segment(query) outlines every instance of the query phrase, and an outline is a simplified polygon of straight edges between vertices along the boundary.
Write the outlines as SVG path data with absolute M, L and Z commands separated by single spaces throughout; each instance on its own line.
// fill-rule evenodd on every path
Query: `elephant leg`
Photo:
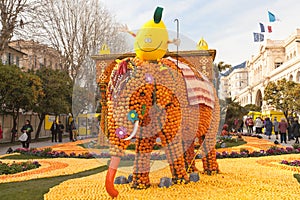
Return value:
M 210 119 L 211 123 L 207 125 L 206 123 L 206 131 L 205 138 L 202 131 L 200 135 L 198 136 L 204 139 L 202 147 L 203 152 L 205 152 L 205 156 L 203 156 L 202 160 L 203 164 L 204 172 L 208 174 L 217 173 L 219 172 L 219 169 L 218 164 L 216 160 L 216 151 L 215 147 L 216 141 L 216 136 L 220 119 L 220 109 L 218 101 L 218 99 L 215 92 L 215 100 L 216 102 L 214 108 L 212 109 L 206 106 L 201 106 L 200 109 L 200 117 L 203 112 L 202 117 L 203 115 L 207 116 L 207 119 Z
M 172 175 L 172 179 L 173 183 L 177 184 L 182 183 L 188 183 L 189 179 L 185 169 L 184 157 L 183 152 L 180 135 L 177 134 L 174 138 L 170 139 L 170 137 L 161 137 L 163 146 L 165 147 L 165 152 L 167 160 L 169 164 Z M 171 133 L 176 135 L 176 132 Z
M 130 187 L 137 189 L 144 189 L 150 187 L 150 181 L 149 177 L 150 167 L 150 163 L 151 153 L 156 140 L 156 136 L 152 136 L 154 137 L 144 138 L 137 138 L 136 141 L 136 151 L 134 165 L 133 179 L 132 186 Z
M 191 141 L 187 141 L 188 148 L 186 150 L 184 154 L 185 164 L 185 168 L 188 174 L 189 173 L 197 172 L 200 171 L 196 168 L 195 163 L 195 159 L 196 155 L 194 149 L 195 151 L 194 145 L 195 147 L 194 140 Z
M 210 126 L 211 121 L 212 117 L 212 109 L 209 107 L 203 104 L 200 104 L 199 108 L 199 113 L 200 113 L 198 121 L 198 129 L 196 132 L 196 136 L 198 139 L 200 145 L 202 145 L 207 132 Z M 189 141 L 189 145 L 190 144 L 187 149 L 185 155 L 186 169 L 188 173 L 196 172 L 200 171 L 196 168 L 195 163 L 195 157 L 196 155 L 194 149 L 195 144 L 193 139 L 193 141 Z
M 183 108 L 183 114 L 182 112 L 183 117 L 182 128 L 182 144 L 184 151 L 185 168 L 188 173 L 196 172 L 200 171 L 195 167 L 195 162 L 194 162 L 196 154 L 195 153 L 195 142 L 196 134 L 195 134 L 198 130 L 197 126 L 199 122 L 199 114 L 195 114 L 195 110 L 200 108 L 197 106 L 188 106 L 190 107 Z
M 218 173 L 219 171 L 218 162 L 217 164 L 216 157 L 216 151 L 215 149 L 211 149 L 206 155 L 206 156 L 202 158 L 203 165 L 204 171 L 206 174 L 210 175 L 214 173 Z

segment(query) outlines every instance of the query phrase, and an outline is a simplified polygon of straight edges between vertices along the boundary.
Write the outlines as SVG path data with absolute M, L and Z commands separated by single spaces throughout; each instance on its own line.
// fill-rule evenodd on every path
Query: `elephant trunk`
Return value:
M 120 157 L 112 156 L 111 159 L 108 171 L 107 172 L 105 186 L 106 186 L 106 190 L 111 197 L 113 198 L 117 197 L 119 193 L 114 187 L 114 180 L 117 170 L 118 167 L 120 162 Z

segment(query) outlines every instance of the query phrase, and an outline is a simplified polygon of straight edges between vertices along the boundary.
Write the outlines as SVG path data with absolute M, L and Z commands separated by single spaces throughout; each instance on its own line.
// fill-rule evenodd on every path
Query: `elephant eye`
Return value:
M 142 92 L 141 91 L 140 96 L 145 96 L 145 94 L 146 93 Z

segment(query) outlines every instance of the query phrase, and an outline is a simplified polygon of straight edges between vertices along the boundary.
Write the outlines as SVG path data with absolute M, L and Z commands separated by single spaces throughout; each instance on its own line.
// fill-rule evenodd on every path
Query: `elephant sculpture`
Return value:
M 212 85 L 201 76 L 197 80 L 200 85 L 201 94 L 196 104 L 190 105 L 193 100 L 194 94 L 188 95 L 189 86 L 183 75 L 184 68 L 179 68 L 173 58 L 163 58 L 156 62 L 141 61 L 137 58 L 126 58 L 118 63 L 112 74 L 107 93 L 108 101 L 108 135 L 110 146 L 111 160 L 106 179 L 106 187 L 111 196 L 117 196 L 117 192 L 113 186 L 113 182 L 118 165 L 120 161 L 120 157 L 124 155 L 124 151 L 130 143 L 135 138 L 136 152 L 134 164 L 133 180 L 132 187 L 137 188 L 146 188 L 150 186 L 149 176 L 151 151 L 158 138 L 165 149 L 166 156 L 169 163 L 172 174 L 173 183 L 184 182 L 188 182 L 189 179 L 187 173 L 198 171 L 195 166 L 194 158 L 195 160 L 194 143 L 196 137 L 202 146 L 203 158 L 203 167 L 207 173 L 218 172 L 218 166 L 216 162 L 216 153 L 214 148 L 219 120 L 219 114 L 218 99 Z M 180 62 L 179 65 L 186 67 L 189 66 Z
M 201 147 L 202 159 L 205 172 L 209 174 L 220 171 L 216 160 L 216 152 L 214 148 L 219 122 L 219 105 L 215 90 L 210 82 L 190 63 L 180 57 L 174 58 L 163 58 L 167 48 L 167 44 L 170 43 L 165 26 L 161 20 L 162 8 L 157 8 L 153 19 L 146 23 L 136 36 L 135 45 L 136 57 L 128 57 L 118 61 L 112 72 L 107 89 L 107 134 L 110 144 L 111 161 L 106 176 L 106 191 L 113 197 L 118 197 L 118 192 L 114 187 L 114 180 L 121 157 L 129 144 L 134 141 L 136 146 L 133 174 L 132 188 L 144 189 L 150 186 L 149 174 L 151 153 L 158 138 L 164 148 L 166 156 L 172 175 L 173 183 L 189 182 L 188 173 L 199 171 L 195 166 L 195 153 L 194 149 L 196 137 Z

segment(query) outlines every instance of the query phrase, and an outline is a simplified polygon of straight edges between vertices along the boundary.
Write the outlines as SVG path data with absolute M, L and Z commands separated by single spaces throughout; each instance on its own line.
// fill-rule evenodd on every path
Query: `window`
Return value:
M 300 83 L 300 71 L 298 71 L 296 75 L 296 82 Z
M 16 64 L 19 68 L 19 58 L 20 57 L 16 56 Z
M 11 53 L 7 53 L 7 62 L 5 62 L 9 65 L 12 65 L 13 63 L 13 55 Z
M 279 67 L 284 63 L 280 62 L 275 62 L 274 65 L 275 69 Z

